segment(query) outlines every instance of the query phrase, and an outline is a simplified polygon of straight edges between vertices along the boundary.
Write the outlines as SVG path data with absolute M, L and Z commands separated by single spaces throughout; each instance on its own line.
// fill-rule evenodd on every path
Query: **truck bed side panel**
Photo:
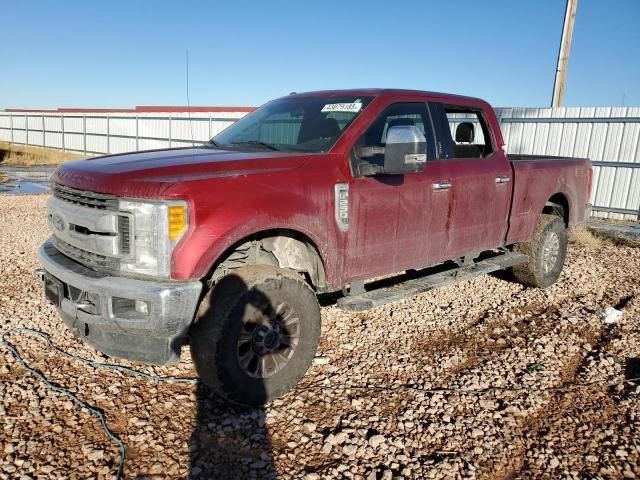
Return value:
M 510 157 L 514 171 L 514 188 L 510 221 L 510 226 L 505 243 L 510 244 L 529 240 L 533 235 L 538 219 L 546 204 L 554 194 L 563 194 L 569 206 L 568 219 L 568 226 L 572 227 L 583 221 L 587 199 L 588 188 L 587 181 L 590 161 L 581 159 L 542 157 L 515 157 Z

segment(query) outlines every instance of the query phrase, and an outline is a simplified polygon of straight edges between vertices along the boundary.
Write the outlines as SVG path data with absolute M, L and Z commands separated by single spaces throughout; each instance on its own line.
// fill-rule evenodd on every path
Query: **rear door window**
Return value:
M 455 158 L 483 158 L 491 155 L 494 151 L 488 126 L 481 110 L 469 107 L 444 105 L 444 110 L 449 128 L 451 147 L 451 152 Z

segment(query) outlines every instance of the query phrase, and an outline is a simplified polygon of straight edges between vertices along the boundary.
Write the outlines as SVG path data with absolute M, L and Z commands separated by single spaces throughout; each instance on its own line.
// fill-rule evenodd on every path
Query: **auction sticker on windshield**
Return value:
M 323 106 L 321 112 L 351 112 L 355 113 L 359 111 L 362 107 L 362 103 L 358 102 L 354 102 L 352 103 L 341 103 L 327 104 Z

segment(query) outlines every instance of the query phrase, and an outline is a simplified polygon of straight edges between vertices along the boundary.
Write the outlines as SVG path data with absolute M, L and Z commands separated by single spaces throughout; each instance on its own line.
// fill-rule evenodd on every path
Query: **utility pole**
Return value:
M 566 76 L 566 71 L 570 52 L 573 30 L 576 14 L 578 0 L 567 0 L 561 42 L 558 57 L 554 86 L 552 102 L 551 107 L 561 107 L 564 95 L 564 87 Z

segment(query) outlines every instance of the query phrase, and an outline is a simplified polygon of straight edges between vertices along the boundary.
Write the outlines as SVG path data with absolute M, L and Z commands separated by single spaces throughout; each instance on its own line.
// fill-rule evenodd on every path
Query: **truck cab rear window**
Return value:
M 488 127 L 481 111 L 465 107 L 453 106 L 445 106 L 445 111 L 451 135 L 452 151 L 455 158 L 483 158 L 488 156 L 494 151 L 489 132 Z

